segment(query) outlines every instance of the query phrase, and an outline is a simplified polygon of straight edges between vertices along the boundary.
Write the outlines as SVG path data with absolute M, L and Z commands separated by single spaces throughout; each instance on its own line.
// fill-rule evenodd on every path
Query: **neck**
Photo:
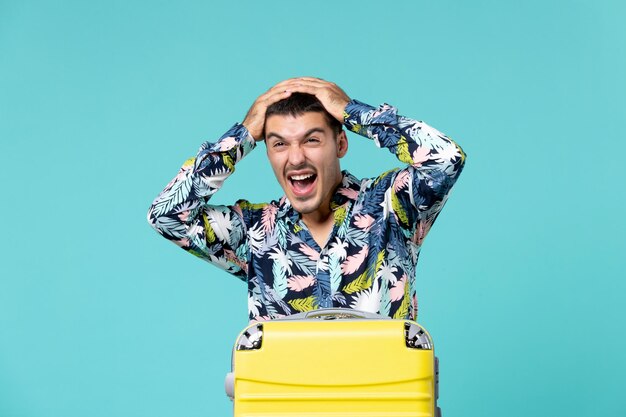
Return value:
M 302 215 L 302 220 L 305 224 L 313 238 L 320 247 L 324 247 L 328 240 L 334 224 L 334 213 L 330 209 L 325 215 L 318 212 L 314 213 L 310 213 L 306 215 Z
M 341 184 L 343 176 L 340 174 L 336 180 L 334 185 L 331 190 L 322 203 L 315 211 L 300 215 L 305 224 L 309 227 L 317 225 L 323 225 L 334 222 L 334 214 L 330 207 L 334 195 Z
M 314 227 L 318 225 L 322 225 L 331 222 L 334 218 L 333 213 L 330 209 L 330 207 L 327 207 L 326 210 L 319 209 L 314 212 L 301 215 L 302 220 L 309 228 Z

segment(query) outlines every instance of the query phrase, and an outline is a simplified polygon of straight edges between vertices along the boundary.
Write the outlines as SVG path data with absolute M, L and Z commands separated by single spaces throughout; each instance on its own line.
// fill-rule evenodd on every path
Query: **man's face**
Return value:
M 308 112 L 298 116 L 284 115 L 270 115 L 265 122 L 265 136 L 268 157 L 276 177 L 295 210 L 307 217 L 327 216 L 330 212 L 330 202 L 334 191 L 341 181 L 342 177 L 339 160 L 346 153 L 348 146 L 345 133 L 335 134 L 329 126 L 324 114 L 317 112 Z

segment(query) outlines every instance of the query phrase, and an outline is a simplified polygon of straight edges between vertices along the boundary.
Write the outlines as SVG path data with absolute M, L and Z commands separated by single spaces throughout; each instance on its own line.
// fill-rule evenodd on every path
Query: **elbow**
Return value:
M 448 151 L 442 154 L 442 170 L 453 182 L 457 179 L 464 167 L 466 158 L 466 154 L 462 148 L 452 140 Z
M 161 202 L 160 204 L 157 198 L 150 206 L 148 210 L 146 215 L 146 219 L 151 228 L 152 228 L 160 234 L 163 235 L 165 231 L 164 225 L 168 224 L 167 218 L 169 213 L 164 212 Z
M 456 180 L 462 171 L 465 165 L 466 158 L 466 154 L 464 150 L 457 144 L 455 143 L 459 155 L 456 159 L 452 161 L 452 172 L 454 176 L 455 180 Z
M 154 205 L 154 204 L 150 206 L 146 215 L 146 219 L 151 228 L 152 228 L 158 232 L 159 230 L 157 226 L 158 222 L 157 216 L 155 216 Z

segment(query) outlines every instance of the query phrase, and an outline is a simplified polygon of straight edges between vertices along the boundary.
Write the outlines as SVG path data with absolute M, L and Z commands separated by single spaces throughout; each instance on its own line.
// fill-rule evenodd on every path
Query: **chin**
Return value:
M 315 208 L 313 208 L 307 205 L 293 204 L 292 202 L 292 205 L 295 210 L 296 211 L 301 214 L 308 214 L 313 212 L 317 209 Z
M 291 202 L 293 207 L 298 213 L 303 214 L 308 214 L 316 211 L 319 209 L 319 205 L 312 201 L 305 201 L 301 202 L 299 201 L 294 197 L 293 201 L 290 199 Z

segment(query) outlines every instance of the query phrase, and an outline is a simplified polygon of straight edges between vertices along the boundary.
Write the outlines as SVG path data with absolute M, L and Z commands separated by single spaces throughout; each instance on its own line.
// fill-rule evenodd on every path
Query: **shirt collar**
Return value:
M 347 203 L 356 201 L 360 190 L 360 183 L 358 179 L 348 172 L 347 170 L 342 171 L 343 176 L 341 184 L 339 185 L 334 194 L 331 201 L 331 209 L 334 210 Z

